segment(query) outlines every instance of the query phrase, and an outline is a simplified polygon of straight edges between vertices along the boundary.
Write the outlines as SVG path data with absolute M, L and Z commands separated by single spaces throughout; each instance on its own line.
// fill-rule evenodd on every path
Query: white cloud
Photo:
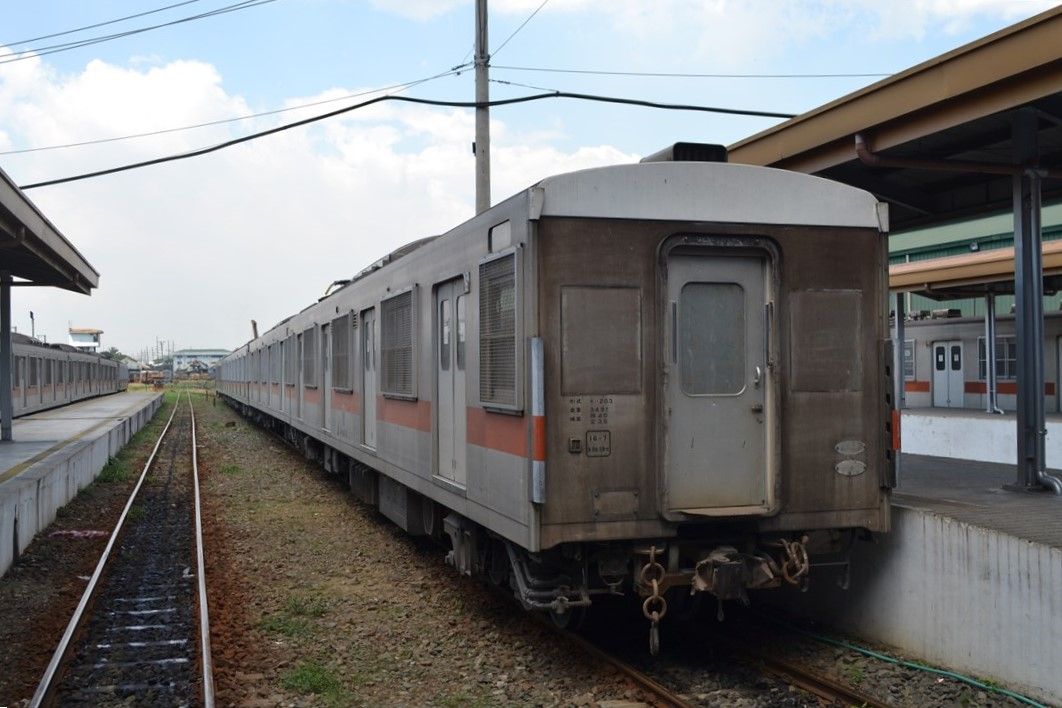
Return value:
M 309 127 L 288 131 L 208 156 L 28 192 L 44 211 L 102 274 L 100 287 L 90 298 L 54 290 L 18 289 L 13 314 L 21 329 L 28 329 L 28 309 L 36 311 L 38 331 L 63 340 L 67 324 L 102 327 L 105 343 L 135 353 L 158 337 L 185 346 L 233 346 L 248 339 L 252 317 L 264 328 L 315 300 L 333 279 L 350 276 L 372 260 L 408 241 L 447 230 L 471 216 L 473 199 L 472 112 L 384 103 Z M 243 99 L 225 91 L 220 74 L 208 64 L 184 61 L 140 69 L 119 67 L 96 61 L 74 76 L 58 76 L 38 59 L 0 67 L 0 143 L 18 147 L 54 144 L 188 124 L 251 112 Z M 188 150 L 291 119 L 290 114 L 136 140 L 2 158 L 4 167 L 21 184 Z M 564 153 L 548 143 L 557 133 L 516 134 L 498 120 L 492 122 L 495 202 L 549 174 L 636 159 L 614 148 L 602 145 Z M 319 100 L 353 92 L 340 88 L 291 101 Z

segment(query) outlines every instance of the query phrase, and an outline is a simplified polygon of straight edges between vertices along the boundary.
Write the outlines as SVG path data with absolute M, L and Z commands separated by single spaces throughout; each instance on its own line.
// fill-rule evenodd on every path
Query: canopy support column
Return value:
M 1042 239 L 1040 220 L 1041 198 L 1041 183 L 1039 175 L 1032 169 L 1025 169 L 1013 177 L 1013 197 L 1015 248 L 1015 279 L 1017 359 L 1017 469 L 1015 483 L 1004 488 L 1022 491 L 1037 491 L 1046 486 L 1057 494 L 1062 494 L 1062 481 L 1046 474 L 1045 439 L 1044 369 Z M 1030 168 L 1035 165 L 1038 155 L 1038 116 L 1031 109 L 1021 109 L 1015 113 L 1013 129 L 1017 164 Z
M 998 394 L 996 362 L 997 351 L 995 301 L 995 293 L 985 292 L 985 346 L 986 412 L 990 414 L 1002 414 L 1003 412 L 998 406 Z
M 0 273 L 0 441 L 12 441 L 12 422 L 13 412 L 12 389 L 12 368 L 13 362 L 11 328 L 11 290 L 12 278 L 10 272 L 4 271 Z

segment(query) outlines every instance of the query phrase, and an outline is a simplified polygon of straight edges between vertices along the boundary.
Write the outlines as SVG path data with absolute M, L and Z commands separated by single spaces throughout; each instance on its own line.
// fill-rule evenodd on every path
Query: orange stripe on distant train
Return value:
M 489 412 L 481 408 L 469 407 L 467 411 L 467 443 L 522 457 L 528 457 L 528 446 L 527 423 L 523 416 L 509 415 Z
M 377 418 L 385 422 L 431 433 L 432 427 L 431 402 L 422 400 L 408 401 L 377 396 Z

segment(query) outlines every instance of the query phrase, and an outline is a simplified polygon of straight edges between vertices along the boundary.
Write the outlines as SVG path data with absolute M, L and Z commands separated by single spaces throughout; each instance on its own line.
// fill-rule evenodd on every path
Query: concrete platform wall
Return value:
M 893 531 L 876 544 L 858 543 L 854 549 L 850 590 L 842 591 L 836 584 L 834 574 L 826 569 L 815 575 L 808 593 L 789 592 L 767 600 L 869 641 L 894 647 L 909 657 L 982 678 L 989 678 L 1051 704 L 1062 706 L 1062 592 L 1062 550 L 920 510 L 894 506 Z
M 83 489 L 92 483 L 106 464 L 153 416 L 162 405 L 161 395 L 146 401 L 144 407 L 89 437 L 75 441 L 31 466 L 15 478 L 0 484 L 0 576 L 4 573 L 27 547 L 35 536 L 55 520 L 57 512 Z
M 950 413 L 934 414 L 920 410 L 910 412 L 904 411 L 901 424 L 903 453 L 1008 464 L 1016 464 L 1016 422 L 1013 415 L 990 415 L 973 412 L 969 415 Z M 1062 420 L 1047 419 L 1046 458 L 1048 466 L 1053 469 L 1062 469 Z

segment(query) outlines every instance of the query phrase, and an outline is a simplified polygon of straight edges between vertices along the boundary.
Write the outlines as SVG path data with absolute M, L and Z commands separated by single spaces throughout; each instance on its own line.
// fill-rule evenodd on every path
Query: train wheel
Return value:
M 422 524 L 425 534 L 434 539 L 440 540 L 443 535 L 443 525 L 442 520 L 443 516 L 441 507 L 432 500 L 425 497 L 421 501 Z

